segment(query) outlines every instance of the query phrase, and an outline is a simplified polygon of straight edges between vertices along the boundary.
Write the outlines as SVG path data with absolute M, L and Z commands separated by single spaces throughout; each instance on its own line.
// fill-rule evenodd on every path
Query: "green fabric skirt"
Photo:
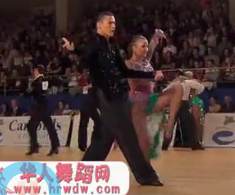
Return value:
M 159 95 L 157 94 L 153 94 L 149 96 L 147 100 L 147 106 L 145 110 L 148 115 L 147 116 L 147 128 L 150 145 L 149 158 L 150 159 L 155 159 L 159 157 L 160 155 L 162 143 L 162 133 L 161 128 L 163 123 L 166 118 L 165 114 L 163 112 L 161 113 L 154 113 L 154 108 L 159 98 Z

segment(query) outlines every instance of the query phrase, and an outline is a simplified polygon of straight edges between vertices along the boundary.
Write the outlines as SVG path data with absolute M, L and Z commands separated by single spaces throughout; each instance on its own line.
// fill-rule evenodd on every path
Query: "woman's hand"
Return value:
M 159 29 L 155 29 L 154 39 L 158 42 L 160 42 L 160 40 L 165 39 L 166 39 L 166 35 L 165 34 L 162 30 Z
M 164 77 L 163 73 L 160 71 L 156 71 L 155 78 L 156 81 L 161 81 Z

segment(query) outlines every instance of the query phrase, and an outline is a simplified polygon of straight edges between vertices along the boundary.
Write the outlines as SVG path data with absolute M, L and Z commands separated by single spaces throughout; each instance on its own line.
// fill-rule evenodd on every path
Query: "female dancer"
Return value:
M 159 96 L 153 93 L 155 86 L 153 82 L 149 80 L 135 79 L 129 79 L 130 88 L 130 98 L 132 101 L 132 117 L 133 121 L 139 141 L 140 146 L 146 158 L 149 159 L 149 152 L 151 147 L 147 127 L 147 123 L 146 119 L 147 115 L 151 114 L 154 112 L 160 113 L 166 107 L 170 106 L 170 113 L 168 123 L 168 131 L 172 131 L 174 124 L 175 116 L 178 110 L 183 92 L 181 85 L 175 85 L 167 90 Z M 147 39 L 142 36 L 135 36 L 132 41 L 129 48 L 129 52 L 131 56 L 126 62 L 127 67 L 131 69 L 145 71 L 152 71 L 153 69 L 150 63 L 153 53 L 160 40 L 165 37 L 164 33 L 160 30 L 156 30 L 152 40 L 149 45 Z
M 177 79 L 172 82 L 165 88 L 161 94 L 153 94 L 153 84 L 149 81 L 137 79 L 129 81 L 131 89 L 130 93 L 130 97 L 133 103 L 132 112 L 133 122 L 135 126 L 140 146 L 144 154 L 147 159 L 156 157 L 158 152 L 159 136 L 160 136 L 158 126 L 162 121 L 159 117 L 154 117 L 155 121 L 152 120 L 147 123 L 146 118 L 150 116 L 156 116 L 156 113 L 162 112 L 165 108 L 169 107 L 169 116 L 167 122 L 167 126 L 165 136 L 167 137 L 171 137 L 175 122 L 175 118 L 179 108 L 183 95 L 191 95 L 187 94 L 191 89 L 195 89 L 195 94 L 200 94 L 204 90 L 204 86 L 198 82 L 190 80 L 186 80 L 186 77 L 180 77 L 180 79 Z M 132 43 L 132 56 L 126 63 L 129 68 L 137 69 L 144 71 L 150 71 L 151 66 L 148 58 L 143 58 L 147 54 L 148 48 L 147 50 L 148 42 L 143 36 L 135 37 Z M 159 32 L 155 33 L 155 37 L 159 37 Z M 155 46 L 158 42 L 155 39 Z M 155 122 L 155 130 L 153 124 Z M 143 105 L 143 102 L 148 103 Z

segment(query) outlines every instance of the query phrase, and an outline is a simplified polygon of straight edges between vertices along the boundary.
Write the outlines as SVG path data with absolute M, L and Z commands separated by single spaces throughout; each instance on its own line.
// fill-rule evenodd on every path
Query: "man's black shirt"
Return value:
M 121 97 L 127 97 L 129 89 L 129 85 L 127 79 L 128 78 L 139 78 L 154 79 L 155 75 L 155 72 L 145 72 L 132 70 L 127 68 L 125 63 L 120 54 L 118 47 L 110 42 L 108 43 L 107 39 L 103 36 L 96 34 L 93 39 L 89 42 L 81 49 L 77 50 L 77 54 L 81 56 L 81 61 L 80 63 L 82 67 L 87 67 L 88 71 L 89 70 L 92 81 L 93 86 L 100 88 L 108 99 L 111 99 Z
M 34 99 L 34 103 L 38 105 L 45 105 L 46 103 L 46 94 L 48 90 L 49 86 L 49 82 L 43 75 L 39 75 L 36 79 L 35 78 L 31 84 L 31 90 L 30 94 L 33 98 Z

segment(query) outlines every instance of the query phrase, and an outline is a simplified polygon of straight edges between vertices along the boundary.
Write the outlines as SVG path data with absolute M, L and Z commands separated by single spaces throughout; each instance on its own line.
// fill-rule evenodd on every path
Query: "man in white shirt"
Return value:
M 197 80 L 193 79 L 193 73 L 191 72 L 187 72 L 183 75 L 185 76 L 180 76 L 173 81 L 173 82 L 169 84 L 167 88 L 168 88 L 175 84 L 173 83 L 180 82 L 183 88 L 183 95 L 180 109 L 179 110 L 176 118 L 176 122 L 177 122 L 181 129 L 181 138 L 183 138 L 182 142 L 183 141 L 185 140 L 187 141 L 188 139 L 188 143 L 182 143 L 183 146 L 190 147 L 194 150 L 200 150 L 204 149 L 199 143 L 195 124 L 194 119 L 190 111 L 190 104 L 189 99 L 190 101 L 191 90 L 195 90 L 195 95 L 201 94 L 204 90 L 204 86 L 199 82 Z M 165 139 L 162 148 L 163 150 L 167 150 L 171 142 L 171 140 L 167 139 Z

